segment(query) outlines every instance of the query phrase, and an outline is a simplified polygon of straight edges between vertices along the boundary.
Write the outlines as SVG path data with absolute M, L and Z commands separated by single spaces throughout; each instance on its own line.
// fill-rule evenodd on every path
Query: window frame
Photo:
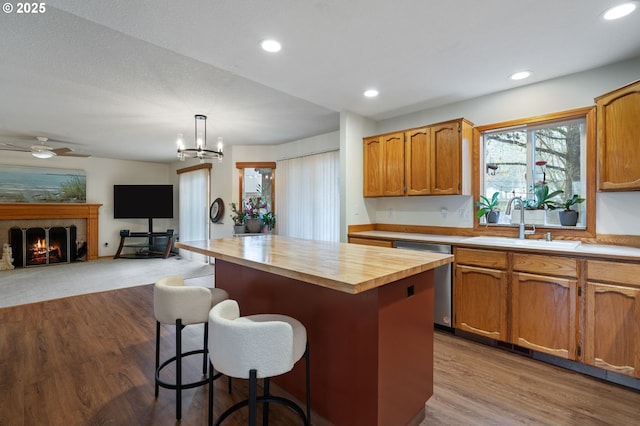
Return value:
M 271 168 L 272 170 L 271 199 L 271 212 L 275 215 L 276 206 L 275 195 L 276 173 L 276 162 L 236 162 L 236 168 L 239 172 L 239 190 L 238 203 L 242 208 L 244 189 L 244 169 L 249 168 Z
M 596 107 L 593 106 L 538 116 L 485 125 L 475 127 L 472 152 L 473 160 L 473 202 L 477 201 L 482 192 L 480 186 L 483 181 L 482 177 L 484 160 L 481 143 L 484 132 L 494 131 L 503 128 L 549 124 L 579 118 L 585 118 L 586 142 L 584 148 L 586 152 L 586 163 L 585 178 L 587 187 L 585 198 L 587 217 L 585 228 L 572 229 L 564 227 L 536 225 L 536 229 L 543 229 L 547 232 L 552 232 L 553 236 L 577 238 L 595 238 L 596 207 Z M 517 237 L 518 231 L 518 226 L 509 224 L 482 224 L 475 214 L 476 209 L 474 207 L 474 233 L 481 234 Z

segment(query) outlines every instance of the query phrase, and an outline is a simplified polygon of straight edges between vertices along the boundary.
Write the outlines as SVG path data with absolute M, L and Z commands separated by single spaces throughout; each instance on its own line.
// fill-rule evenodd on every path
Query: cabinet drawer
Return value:
M 513 271 L 526 272 L 545 275 L 577 277 L 577 260 L 573 258 L 567 258 L 554 256 L 527 254 L 513 253 Z
M 640 287 L 640 264 L 591 260 L 587 260 L 587 280 L 592 281 L 597 281 L 612 282 L 632 285 Z
M 491 251 L 474 249 L 460 248 L 456 248 L 454 252 L 455 257 L 455 261 L 457 264 L 461 264 L 499 269 L 507 269 L 507 253 L 502 251 Z
M 353 237 L 349 237 L 349 243 L 367 245 L 385 247 L 393 248 L 393 241 L 381 240 Z

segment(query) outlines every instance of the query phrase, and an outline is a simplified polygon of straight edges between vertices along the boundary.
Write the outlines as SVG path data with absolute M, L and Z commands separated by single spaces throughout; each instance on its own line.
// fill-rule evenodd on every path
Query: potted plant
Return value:
M 246 213 L 242 210 L 238 210 L 236 203 L 230 203 L 232 213 L 230 216 L 234 223 L 234 234 L 241 234 L 245 233 L 245 225 Z
M 475 206 L 480 207 L 476 213 L 476 217 L 480 218 L 485 215 L 486 223 L 498 223 L 500 213 L 497 209 L 499 202 L 498 197 L 500 192 L 495 192 L 490 199 L 484 196 L 485 195 L 480 195 L 480 201 L 475 202 Z
M 578 220 L 579 212 L 570 208 L 574 205 L 581 203 L 585 201 L 585 199 L 580 197 L 578 194 L 574 194 L 571 198 L 567 198 L 564 202 L 557 202 L 554 207 L 561 208 L 564 209 L 558 212 L 561 226 L 575 226 Z
M 263 221 L 261 217 L 266 212 L 267 204 L 261 196 L 253 196 L 244 202 L 244 206 L 243 210 L 246 214 L 245 223 L 249 233 L 260 233 L 263 226 Z
M 545 184 L 534 184 L 534 199 L 531 207 L 526 208 L 539 209 L 544 209 L 553 210 L 556 206 L 556 202 L 551 199 L 555 198 L 555 197 L 564 193 L 564 190 L 556 190 L 552 192 L 549 192 L 549 187 Z
M 556 206 L 556 202 L 552 199 L 565 192 L 562 190 L 557 190 L 550 192 L 548 185 L 544 183 L 537 183 L 532 187 L 533 198 L 523 199 L 523 204 L 525 208 L 525 221 L 527 224 L 538 225 L 544 225 L 546 222 L 546 214 L 547 210 L 553 210 Z M 511 223 L 519 223 L 518 217 L 512 214 Z
M 276 220 L 275 214 L 271 213 L 273 212 L 267 211 L 269 212 L 264 213 L 262 217 L 262 220 L 265 227 L 265 232 L 271 232 L 275 226 Z

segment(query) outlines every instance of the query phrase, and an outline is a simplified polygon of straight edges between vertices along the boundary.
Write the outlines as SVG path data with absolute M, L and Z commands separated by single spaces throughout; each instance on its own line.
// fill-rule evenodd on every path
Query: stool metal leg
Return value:
M 305 353 L 306 363 L 306 420 L 306 424 L 309 425 L 311 424 L 310 415 L 311 417 L 311 411 L 310 404 L 311 406 L 310 389 L 310 355 L 309 344 L 307 341 Z
M 209 362 L 209 369 L 210 373 L 209 378 L 208 401 L 209 406 L 208 411 L 208 425 L 211 426 L 213 425 L 213 421 L 214 399 L 214 377 L 213 370 L 214 372 L 213 366 L 211 362 Z
M 268 398 L 270 395 L 270 380 L 267 376 L 265 379 L 264 377 L 264 385 L 263 383 L 264 391 L 264 398 L 265 400 L 263 404 L 263 426 L 268 426 L 269 410 L 269 405 Z
M 176 339 L 176 419 L 179 420 L 181 419 L 181 411 L 182 405 L 181 401 L 182 383 L 182 360 L 181 341 L 182 323 L 179 317 L 176 321 L 176 333 L 175 331 Z
M 256 426 L 257 402 L 257 371 L 254 369 L 250 370 L 249 387 L 249 416 L 248 421 L 249 426 Z
M 156 320 L 156 342 L 155 365 L 155 371 L 157 375 L 157 372 L 159 367 L 160 347 L 160 322 Z M 157 398 L 159 394 L 159 383 L 156 377 L 155 382 L 155 398 Z
M 203 375 L 207 375 L 208 355 L 208 322 L 204 322 L 204 345 L 203 350 L 204 348 L 203 359 L 203 369 L 202 371 Z

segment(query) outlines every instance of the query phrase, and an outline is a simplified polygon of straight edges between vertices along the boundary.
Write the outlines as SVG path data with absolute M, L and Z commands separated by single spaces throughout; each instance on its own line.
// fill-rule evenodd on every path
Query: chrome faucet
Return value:
M 520 215 L 519 230 L 519 234 L 518 239 L 525 239 L 525 235 L 530 235 L 535 233 L 535 228 L 531 231 L 525 231 L 524 211 L 525 209 L 523 201 L 521 197 L 514 197 L 509 200 L 505 213 L 509 216 L 511 213 L 511 207 L 514 201 L 518 200 L 520 204 Z

